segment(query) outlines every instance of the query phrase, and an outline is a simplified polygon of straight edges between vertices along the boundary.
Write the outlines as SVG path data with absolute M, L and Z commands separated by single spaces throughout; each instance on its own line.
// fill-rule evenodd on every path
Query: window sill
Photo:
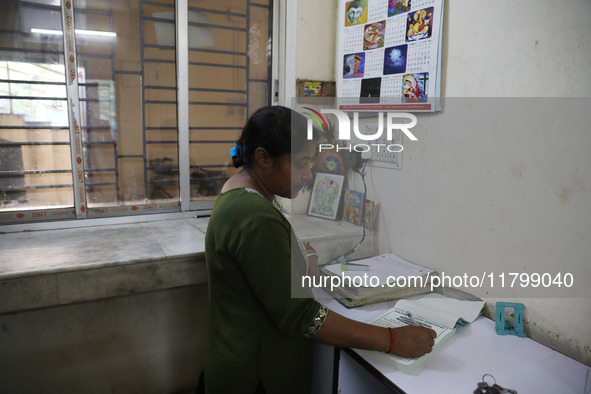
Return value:
M 191 218 L 152 222 L 97 226 L 81 228 L 0 234 L 0 314 L 121 296 L 205 283 L 207 279 L 204 254 L 204 242 L 208 218 Z M 312 242 L 319 254 L 321 263 L 326 262 L 351 249 L 361 239 L 361 227 L 341 221 L 333 221 L 305 216 L 290 217 L 293 226 L 304 242 Z M 368 232 L 364 244 L 351 258 L 361 258 L 372 254 L 374 233 Z
M 98 226 L 81 228 L 0 234 L 0 300 L 0 313 L 39 308 L 164 289 L 206 282 L 206 274 L 204 258 L 204 241 L 208 218 L 199 218 L 119 225 Z

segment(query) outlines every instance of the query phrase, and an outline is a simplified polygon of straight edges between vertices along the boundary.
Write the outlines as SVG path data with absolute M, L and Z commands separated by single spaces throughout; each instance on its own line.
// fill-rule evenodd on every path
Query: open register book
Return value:
M 433 329 L 437 334 L 432 352 L 418 358 L 405 358 L 381 352 L 354 349 L 356 352 L 365 357 L 378 360 L 390 365 L 406 373 L 410 373 L 421 364 L 434 352 L 446 342 L 455 332 L 455 324 L 468 324 L 474 321 L 479 315 L 484 305 L 484 301 L 473 301 L 459 300 L 434 293 L 430 293 L 419 298 L 399 300 L 394 308 L 370 323 L 372 324 L 385 327 L 399 327 L 412 324 L 407 312 L 411 313 L 413 318 L 419 325 Z
M 332 262 L 320 267 L 321 273 L 331 279 L 326 282 L 332 286 L 324 289 L 334 298 L 346 307 L 350 308 L 368 304 L 418 295 L 427 293 L 431 291 L 431 277 L 439 275 L 436 271 L 407 261 L 392 253 L 386 254 L 349 262 Z

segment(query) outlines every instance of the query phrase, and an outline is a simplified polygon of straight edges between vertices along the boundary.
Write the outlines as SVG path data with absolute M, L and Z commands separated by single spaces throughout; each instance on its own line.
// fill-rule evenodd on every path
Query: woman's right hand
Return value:
M 435 331 L 426 327 L 410 326 L 405 326 L 393 329 L 394 335 L 394 345 L 392 351 L 393 354 L 403 357 L 411 358 L 415 358 L 431 352 L 434 344 L 434 340 L 437 335 Z

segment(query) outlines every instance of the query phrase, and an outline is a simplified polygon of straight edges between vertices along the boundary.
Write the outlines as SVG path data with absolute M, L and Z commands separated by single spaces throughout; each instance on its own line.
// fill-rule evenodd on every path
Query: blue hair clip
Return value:
M 233 158 L 238 157 L 238 158 L 242 156 L 242 148 L 239 144 L 235 143 L 234 142 L 234 147 L 229 150 L 230 154 L 231 157 Z

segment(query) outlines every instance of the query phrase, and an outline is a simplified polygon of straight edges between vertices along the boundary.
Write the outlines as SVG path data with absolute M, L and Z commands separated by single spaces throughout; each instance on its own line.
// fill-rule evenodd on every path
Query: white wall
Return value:
M 379 222 L 379 250 L 393 251 L 410 260 L 453 274 L 492 272 L 556 272 L 558 268 L 575 273 L 577 285 L 591 278 L 591 126 L 591 1 L 571 0 L 560 3 L 544 0 L 478 2 L 467 0 L 448 0 L 445 9 L 442 66 L 443 112 L 419 115 L 419 125 L 412 131 L 420 140 L 416 142 L 405 140 L 402 171 L 370 168 L 368 178 L 371 182 L 369 196 L 379 200 L 382 206 Z M 577 293 L 578 299 L 552 298 L 554 293 L 532 292 L 513 294 L 494 290 L 485 296 L 490 307 L 499 298 L 525 304 L 527 335 L 591 365 L 591 304 L 588 293 Z M 326 79 L 327 73 L 334 76 L 337 1 L 298 0 L 296 78 Z M 579 101 L 568 97 L 586 97 Z

